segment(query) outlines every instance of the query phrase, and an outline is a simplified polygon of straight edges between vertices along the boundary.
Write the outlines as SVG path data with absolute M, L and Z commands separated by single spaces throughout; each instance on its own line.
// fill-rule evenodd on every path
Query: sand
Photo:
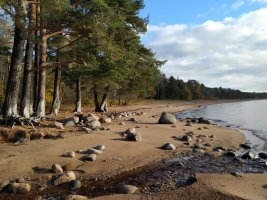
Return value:
M 163 111 L 177 113 L 213 102 L 190 102 L 174 101 L 162 102 L 148 101 L 129 106 L 120 106 L 112 107 L 110 111 L 131 111 L 146 112 L 141 116 L 135 116 L 139 123 L 134 123 L 116 119 L 110 124 L 105 124 L 110 130 L 97 133 L 87 134 L 76 127 L 68 128 L 64 129 L 65 139 L 52 139 L 34 140 L 21 145 L 17 145 L 8 143 L 0 143 L 0 179 L 7 180 L 12 180 L 24 177 L 31 177 L 32 180 L 36 178 L 40 180 L 44 177 L 52 174 L 40 174 L 32 172 L 34 167 L 38 167 L 46 169 L 50 169 L 52 164 L 57 163 L 63 166 L 68 163 L 72 163 L 78 170 L 87 174 L 102 174 L 103 176 L 118 172 L 126 171 L 154 163 L 168 157 L 171 154 L 158 148 L 165 143 L 172 142 L 177 148 L 177 152 L 190 151 L 189 147 L 177 140 L 174 140 L 170 137 L 182 135 L 188 131 L 192 131 L 196 134 L 209 135 L 216 135 L 214 141 L 208 140 L 213 146 L 222 146 L 235 149 L 241 143 L 245 142 L 244 135 L 240 132 L 214 125 L 195 124 L 189 127 L 185 126 L 185 122 L 178 122 L 175 127 L 168 125 L 161 125 L 157 124 L 158 118 Z M 101 197 L 96 199 L 173 199 L 177 198 L 182 199 L 239 199 L 239 198 L 260 200 L 261 199 L 267 199 L 267 191 L 266 189 L 267 179 L 266 175 L 245 175 L 240 179 L 230 175 L 200 174 L 197 183 L 187 187 L 186 190 L 189 195 L 186 197 L 182 189 L 174 191 L 143 197 L 139 195 L 114 195 L 107 197 Z M 68 158 L 62 157 L 62 154 L 70 151 L 85 150 L 93 147 L 101 143 L 107 147 L 103 154 L 99 155 L 96 162 L 92 163 L 84 163 L 79 159 L 84 155 L 76 154 L 76 158 Z M 128 128 L 137 126 L 141 127 L 135 130 L 142 135 L 142 142 L 130 142 L 124 141 L 119 132 L 125 131 Z M 68 109 L 64 109 L 59 118 L 63 116 L 72 116 Z M 43 129 L 42 131 L 60 132 L 59 130 L 49 129 Z M 124 121 L 127 125 L 119 125 L 120 121 Z M 203 194 L 203 197 L 197 195 L 199 190 Z M 84 113 L 88 113 L 92 108 L 88 108 Z M 207 130 L 202 128 L 207 126 Z M 198 130 L 199 126 L 203 129 Z M 212 152 L 209 148 L 207 151 Z

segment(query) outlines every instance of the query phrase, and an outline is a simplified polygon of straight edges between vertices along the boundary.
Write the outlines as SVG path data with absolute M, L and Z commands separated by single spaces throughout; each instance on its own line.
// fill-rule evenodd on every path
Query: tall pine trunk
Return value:
M 82 111 L 82 102 L 81 97 L 82 99 L 81 94 L 81 77 L 79 77 L 76 81 L 76 107 L 74 112 L 79 113 L 83 112 Z
M 96 112 L 100 112 L 101 108 L 100 110 L 99 100 L 98 102 L 98 96 L 97 85 L 95 84 L 93 88 L 94 98 L 95 106 L 95 110 Z
M 8 80 L 3 108 L 3 114 L 5 117 L 18 116 L 17 108 L 18 104 L 19 87 L 20 85 L 21 77 L 23 69 L 23 60 L 24 46 L 26 38 L 26 8 L 25 3 L 27 3 L 23 0 L 18 0 L 17 5 L 15 9 L 16 12 L 15 17 L 15 30 L 14 41 L 11 59 L 11 63 L 9 73 Z
M 51 115 L 58 115 L 58 114 L 60 107 L 61 102 L 60 101 L 60 90 L 61 74 L 61 67 L 59 66 L 60 67 L 56 67 L 55 72 L 54 83 L 54 87 L 53 98 L 51 110 Z
M 108 112 L 107 105 L 107 99 L 109 92 L 109 90 L 110 86 L 109 86 L 105 87 L 105 88 L 104 92 L 100 106 L 101 113 L 102 112 Z
M 41 53 L 41 59 L 39 73 L 39 78 L 38 99 L 37 114 L 36 112 L 37 117 L 44 117 L 45 115 L 46 99 L 45 101 L 46 89 L 46 78 L 47 74 L 46 73 L 47 55 L 47 31 L 46 29 L 42 29 L 41 32 L 41 39 L 42 37 L 41 44 L 41 49 L 40 47 Z
M 33 67 L 33 58 L 34 44 L 35 30 L 34 30 L 36 23 L 36 4 L 31 4 L 30 6 L 29 19 L 29 26 L 28 37 L 27 41 L 25 58 L 24 67 L 24 76 L 22 89 L 22 93 L 21 112 L 21 116 L 28 118 L 29 118 L 32 113 L 33 108 L 32 93 L 32 89 L 33 75 L 32 71 Z
M 38 100 L 38 92 L 39 86 L 38 88 L 39 82 L 39 74 L 40 56 L 40 40 L 39 42 L 40 36 L 40 32 L 38 29 L 40 25 L 40 7 L 39 0 L 36 0 L 37 4 L 36 11 L 36 23 L 35 40 L 35 48 L 34 67 L 35 71 L 34 74 L 33 95 L 33 99 L 32 97 L 33 102 L 33 106 L 34 112 L 37 112 Z

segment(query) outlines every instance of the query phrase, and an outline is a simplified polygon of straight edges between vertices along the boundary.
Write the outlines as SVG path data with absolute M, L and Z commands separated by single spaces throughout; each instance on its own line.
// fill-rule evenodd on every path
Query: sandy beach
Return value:
M 94 131 L 88 134 L 78 126 L 70 127 L 64 127 L 64 130 L 48 127 L 42 128 L 36 127 L 39 132 L 43 132 L 44 135 L 48 133 L 51 135 L 64 134 L 64 138 L 58 138 L 33 140 L 20 144 L 9 143 L 2 141 L 0 144 L 0 180 L 9 180 L 22 179 L 31 184 L 45 184 L 53 175 L 49 170 L 53 164 L 57 163 L 64 167 L 67 163 L 75 173 L 76 177 L 81 177 L 82 183 L 84 183 L 84 189 L 88 187 L 85 177 L 95 177 L 106 177 L 134 171 L 143 167 L 156 164 L 172 157 L 174 153 L 178 156 L 188 152 L 192 152 L 192 146 L 195 142 L 188 144 L 173 138 L 181 136 L 190 131 L 203 137 L 201 144 L 210 144 L 202 148 L 206 153 L 217 157 L 220 153 L 212 151 L 214 147 L 222 146 L 228 149 L 238 150 L 239 145 L 246 142 L 243 134 L 229 128 L 220 127 L 216 125 L 211 125 L 192 123 L 192 126 L 185 126 L 186 121 L 178 121 L 175 126 L 169 124 L 161 125 L 157 123 L 162 112 L 178 113 L 187 110 L 192 109 L 204 104 L 208 104 L 213 102 L 198 101 L 200 102 L 164 101 L 160 102 L 154 101 L 145 101 L 129 106 L 112 106 L 109 112 L 117 111 L 137 112 L 142 114 L 134 116 L 135 122 L 129 121 L 129 117 L 116 118 L 110 123 L 104 123 L 103 126 L 107 129 Z M 229 170 L 224 173 L 226 174 L 200 173 L 195 174 L 197 180 L 194 184 L 166 191 L 152 192 L 144 194 L 138 190 L 135 194 L 121 195 L 123 194 L 108 194 L 105 196 L 96 197 L 96 199 L 240 199 L 267 200 L 267 174 L 240 174 L 234 177 Z M 84 162 L 80 159 L 85 155 L 77 153 L 75 158 L 61 157 L 64 153 L 92 148 L 100 144 L 107 147 L 100 156 L 98 154 L 96 162 Z M 44 194 L 50 194 L 58 190 L 49 188 L 47 190 L 41 191 L 34 191 L 26 195 L 10 195 L 6 193 L 0 193 L 0 199 L 33 199 Z M 131 127 L 136 127 L 136 132 L 142 136 L 142 140 L 138 142 L 127 141 L 122 137 L 120 133 Z M 32 131 L 29 126 L 21 127 L 17 126 L 12 130 L 6 127 L 1 127 L 0 130 L 2 137 L 6 132 L 10 135 L 21 129 L 28 131 Z M 63 109 L 57 119 L 61 119 L 65 117 L 71 117 L 74 115 L 67 108 Z M 165 151 L 159 148 L 166 143 L 171 143 L 176 147 L 176 151 Z M 88 114 L 93 108 L 83 109 L 83 114 Z M 81 188 L 77 193 L 86 194 Z M 38 172 L 34 169 L 47 169 Z M 44 120 L 43 124 L 49 124 L 50 122 Z M 102 114 L 95 114 L 100 117 Z

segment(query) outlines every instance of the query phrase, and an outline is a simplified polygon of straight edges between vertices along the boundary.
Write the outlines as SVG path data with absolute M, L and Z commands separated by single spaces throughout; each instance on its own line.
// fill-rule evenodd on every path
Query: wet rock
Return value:
M 99 121 L 95 120 L 88 123 L 89 128 L 95 129 L 101 127 L 101 123 Z
M 69 195 L 65 197 L 65 200 L 88 200 L 88 197 L 80 195 Z
M 242 159 L 253 159 L 257 158 L 257 155 L 253 152 L 250 151 L 241 156 Z
M 199 118 L 198 121 L 199 124 L 211 124 L 209 120 L 203 118 Z
M 160 120 L 159 118 L 158 124 L 176 124 L 177 122 L 177 121 L 174 115 L 171 114 L 166 112 L 163 112 L 161 115 Z
M 62 167 L 58 164 L 53 164 L 51 167 L 51 172 L 54 173 L 63 173 L 63 171 Z
M 58 176 L 57 176 L 53 182 L 53 185 L 56 186 L 60 185 L 64 183 L 67 183 L 76 179 L 75 173 L 72 171 L 68 171 L 70 172 L 65 172 L 65 173 Z
M 68 120 L 65 124 L 65 127 L 74 127 L 75 126 L 75 122 L 71 120 L 69 122 Z
M 131 141 L 138 141 L 136 142 L 141 141 L 141 139 L 142 139 L 140 134 L 138 133 L 128 133 L 126 136 L 126 140 Z
M 72 180 L 74 181 L 71 181 L 69 185 L 71 190 L 72 188 L 73 190 L 81 188 L 82 184 L 81 181 L 77 180 Z
M 251 146 L 247 144 L 240 144 L 239 146 L 244 149 L 251 149 Z
M 259 157 L 263 159 L 267 159 L 267 154 L 262 152 L 261 151 L 258 155 Z
M 163 145 L 162 144 L 161 149 L 166 150 L 175 150 L 176 148 L 173 144 L 169 143 L 167 143 Z
M 235 153 L 231 151 L 228 151 L 224 153 L 223 156 L 230 157 L 236 157 Z
M 131 185 L 124 185 L 119 189 L 119 193 L 124 194 L 131 194 L 135 193 L 138 189 L 139 188 Z
M 92 162 L 96 161 L 96 154 L 91 154 L 82 158 L 83 161 L 92 161 Z
M 10 185 L 9 183 L 8 190 L 10 193 L 19 194 L 24 194 L 30 192 L 31 188 L 31 185 L 24 183 L 11 183 Z
M 106 148 L 104 145 L 96 145 L 98 146 L 94 147 L 94 149 L 102 151 Z
M 76 157 L 75 152 L 71 151 L 73 152 L 70 152 L 63 154 L 63 157 L 75 158 Z

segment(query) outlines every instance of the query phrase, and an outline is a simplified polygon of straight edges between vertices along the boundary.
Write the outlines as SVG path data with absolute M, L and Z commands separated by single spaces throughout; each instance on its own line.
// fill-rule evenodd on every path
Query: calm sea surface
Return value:
M 190 117 L 195 118 L 203 117 L 210 120 L 219 125 L 224 126 L 230 125 L 232 128 L 237 129 L 244 133 L 246 137 L 253 145 L 254 150 L 260 150 L 267 151 L 267 100 L 259 100 L 255 101 L 249 101 L 230 103 L 219 104 L 204 106 L 202 106 L 196 109 L 177 115 L 178 118 L 183 118 Z

